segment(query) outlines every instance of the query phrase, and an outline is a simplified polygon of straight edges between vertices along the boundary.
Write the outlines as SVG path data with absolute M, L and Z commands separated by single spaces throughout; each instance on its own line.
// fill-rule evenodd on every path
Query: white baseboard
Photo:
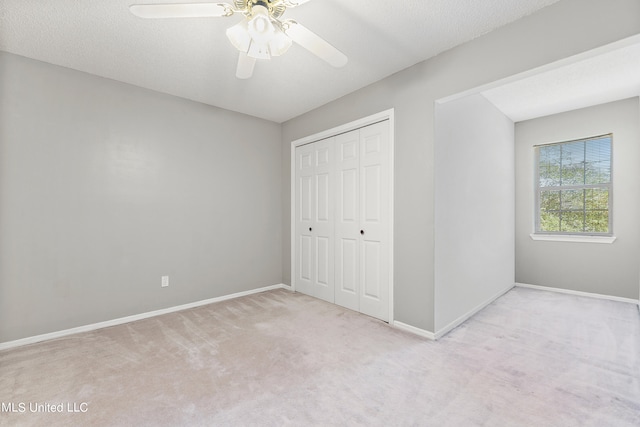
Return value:
M 197 307 L 232 299 L 276 289 L 292 290 L 290 286 L 283 284 L 274 285 L 213 298 L 144 313 L 124 317 L 68 329 L 25 338 L 6 342 L 0 343 L 0 351 L 3 350 L 58 338 L 70 335 L 128 323 L 135 321 Z
M 548 287 L 537 285 L 528 284 L 520 283 L 516 283 L 515 286 L 518 287 L 534 289 L 553 292 L 587 297 L 629 303 L 635 304 L 639 304 L 639 300 L 621 297 L 600 294 L 571 290 L 560 288 Z
M 438 340 L 452 330 L 463 323 L 474 315 L 505 294 L 512 289 L 513 289 L 514 285 L 511 285 L 506 288 L 500 291 L 485 301 L 447 325 L 439 330 L 435 334 L 435 339 Z
M 278 284 L 273 286 L 273 289 L 284 289 L 288 291 L 294 292 L 294 291 L 291 285 L 282 284 Z
M 434 333 L 429 331 L 412 326 L 395 320 L 392 324 L 392 327 L 414 334 L 431 340 L 436 340 Z

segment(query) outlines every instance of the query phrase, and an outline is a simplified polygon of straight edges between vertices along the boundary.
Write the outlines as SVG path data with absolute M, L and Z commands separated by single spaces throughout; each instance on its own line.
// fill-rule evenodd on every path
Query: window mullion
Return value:
M 564 191 L 571 190 L 594 189 L 606 189 L 610 188 L 610 183 L 604 183 L 602 184 L 592 184 L 581 186 L 580 185 L 576 186 L 566 186 L 544 187 L 539 187 L 541 191 Z
M 558 230 L 560 233 L 563 229 L 563 216 L 564 218 L 563 211 L 564 213 L 563 206 L 563 190 L 561 189 L 559 193 L 559 199 L 560 205 L 559 203 L 558 226 Z M 560 145 L 560 166 L 559 173 L 560 187 L 562 187 L 564 183 L 563 174 L 564 176 L 563 165 L 563 147 L 564 146 Z
M 582 163 L 583 167 L 583 182 L 582 180 L 583 188 L 583 195 L 582 199 L 583 205 L 583 221 L 582 232 L 586 232 L 586 193 L 586 186 L 587 182 L 586 178 L 587 160 L 587 145 L 586 140 L 583 144 L 583 159 Z
M 582 229 L 583 232 L 586 232 L 586 189 L 583 189 L 582 202 L 583 219 L 582 220 L 583 224 Z

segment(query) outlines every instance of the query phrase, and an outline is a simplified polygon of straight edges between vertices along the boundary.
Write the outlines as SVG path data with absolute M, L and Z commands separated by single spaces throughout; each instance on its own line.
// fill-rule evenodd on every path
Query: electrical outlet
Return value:
M 161 279 L 161 287 L 168 287 L 169 285 L 169 276 L 162 276 Z

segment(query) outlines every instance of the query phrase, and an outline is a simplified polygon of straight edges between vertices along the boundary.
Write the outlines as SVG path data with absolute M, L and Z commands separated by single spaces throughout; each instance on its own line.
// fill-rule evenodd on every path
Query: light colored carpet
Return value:
M 636 305 L 516 288 L 439 341 L 433 342 L 393 329 L 376 320 L 306 296 L 278 290 L 123 325 L 0 352 L 0 402 L 26 405 L 24 413 L 1 412 L 0 425 L 227 426 L 260 425 L 467 426 L 640 426 L 640 319 Z M 29 404 L 64 404 L 64 413 L 31 412 Z M 87 412 L 68 413 L 68 403 L 73 408 Z

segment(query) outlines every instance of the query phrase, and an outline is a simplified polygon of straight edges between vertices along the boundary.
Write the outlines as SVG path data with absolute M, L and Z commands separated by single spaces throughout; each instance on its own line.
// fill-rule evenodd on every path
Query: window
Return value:
M 612 236 L 612 161 L 612 134 L 583 139 L 536 146 L 536 233 L 547 234 L 597 235 Z

